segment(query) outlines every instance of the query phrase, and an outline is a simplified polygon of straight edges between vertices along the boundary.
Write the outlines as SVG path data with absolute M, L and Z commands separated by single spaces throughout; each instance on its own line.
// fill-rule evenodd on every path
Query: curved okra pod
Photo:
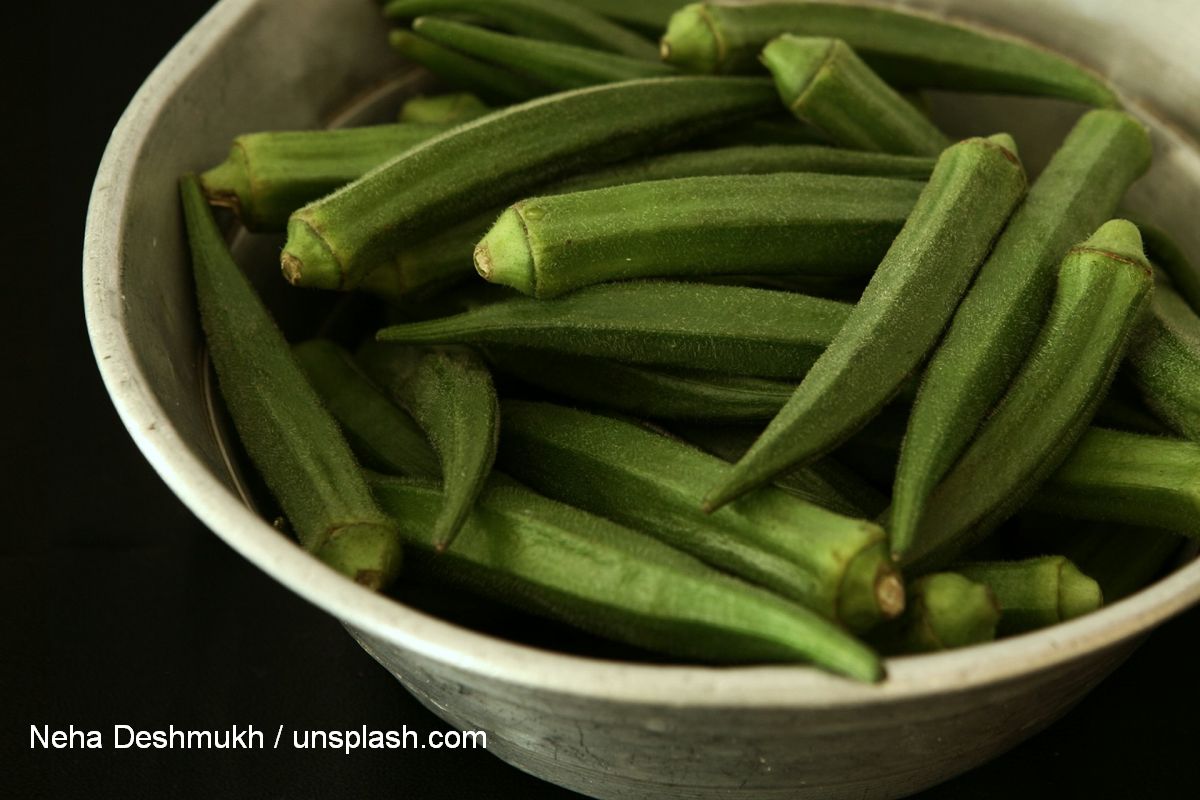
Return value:
M 1200 443 L 1200 318 L 1181 295 L 1168 286 L 1159 283 L 1155 289 L 1148 313 L 1132 340 L 1127 357 L 1129 373 L 1147 405 L 1171 428 L 1195 442 Z
M 906 611 L 900 618 L 882 627 L 872 638 L 883 652 L 890 654 L 911 654 L 935 652 L 989 642 L 995 639 L 998 624 L 1002 617 L 1001 606 L 993 592 L 985 585 L 953 572 L 943 572 L 924 576 L 909 585 Z
M 436 17 L 420 17 L 413 22 L 413 30 L 423 37 L 479 60 L 528 77 L 556 90 L 565 90 L 632 79 L 658 77 L 676 74 L 676 69 L 659 61 L 631 57 L 580 46 L 511 35 Z
M 439 45 L 408 30 L 394 30 L 389 33 L 389 43 L 392 48 L 410 60 L 426 68 L 442 82 L 451 87 L 478 94 L 484 101 L 501 105 L 513 102 L 519 102 L 547 94 L 550 89 L 530 79 L 516 75 Z
M 1010 221 L 959 308 L 924 373 L 909 422 L 896 480 L 890 529 L 897 552 L 903 552 L 917 534 L 923 506 L 929 494 L 962 453 L 983 420 L 1003 394 L 1027 354 L 1050 305 L 1057 269 L 1067 251 L 1095 231 L 1112 213 L 1129 185 L 1149 166 L 1150 140 L 1142 125 L 1121 111 L 1090 111 L 1079 120 Z
M 335 569 L 363 585 L 377 590 L 387 585 L 399 570 L 402 546 L 396 528 L 376 506 L 361 471 L 337 425 L 309 385 L 283 337 L 228 250 L 194 175 L 181 180 L 181 193 L 201 317 L 210 356 L 226 404 L 245 450 L 281 507 L 303 547 Z
M 1001 611 L 997 632 L 1001 635 L 1011 635 L 1038 629 L 1069 620 L 1097 610 L 1103 603 L 1103 595 L 1099 584 L 1081 571 L 1068 559 L 1059 554 L 1012 562 L 976 562 L 957 564 L 954 569 L 957 573 L 990 589 L 998 601 Z
M 419 95 L 406 101 L 400 109 L 399 123 L 428 123 L 454 125 L 478 118 L 496 110 L 470 92 L 457 92 L 430 96 Z
M 541 496 L 499 475 L 490 479 L 457 539 L 441 555 L 431 556 L 437 542 L 431 531 L 444 503 L 439 490 L 381 477 L 371 480 L 379 503 L 391 514 L 415 557 L 415 568 L 497 600 L 623 642 L 685 658 L 724 663 L 808 661 L 821 668 L 862 681 L 880 681 L 884 672 L 877 656 L 838 626 L 805 608 L 729 576 L 669 546 L 603 518 Z
M 586 286 L 614 280 L 749 273 L 799 273 L 864 276 L 873 273 L 911 212 L 922 189 L 921 183 L 899 179 L 801 173 L 780 173 L 754 176 L 730 175 L 655 181 L 520 200 L 503 213 L 475 249 L 474 264 L 482 277 L 538 298 L 553 297 Z
M 630 81 L 565 92 L 502 110 L 455 128 L 398 157 L 338 191 L 293 213 L 288 224 L 288 238 L 280 260 L 285 276 L 293 283 L 321 288 L 353 288 L 368 271 L 386 262 L 390 254 L 432 235 L 440 226 L 511 200 L 527 189 L 566 175 L 670 145 L 708 129 L 765 113 L 776 103 L 769 82 L 756 79 L 681 77 Z
M 989 139 L 971 138 L 944 151 L 917 204 L 845 324 L 784 407 L 745 456 L 705 496 L 705 508 L 715 509 L 761 484 L 788 467 L 809 462 L 841 443 L 870 420 L 894 395 L 934 347 L 979 266 L 1025 191 L 1025 174 L 1009 136 L 1000 134 Z
M 502 404 L 504 427 L 498 462 L 503 470 L 542 493 L 648 533 L 719 568 L 771 589 L 857 631 L 901 612 L 903 593 L 901 578 L 892 567 L 882 529 L 866 520 L 846 518 L 773 488 L 766 488 L 717 514 L 707 515 L 699 509 L 700 487 L 722 470 L 722 461 L 684 443 L 628 422 L 545 403 L 506 401 Z
M 783 102 L 795 116 L 821 130 L 840 146 L 862 150 L 904 154 L 935 156 L 951 143 L 935 124 L 874 73 L 843 40 L 785 35 L 771 41 L 762 52 L 761 59 L 773 76 Z
M 391 0 L 384 6 L 384 16 L 394 19 L 408 19 L 430 15 L 450 15 L 464 13 L 501 26 L 519 35 L 595 48 L 649 60 L 656 59 L 655 45 L 641 36 L 584 8 L 555 0 Z
M 401 123 L 348 129 L 252 133 L 236 137 L 226 161 L 199 176 L 201 185 L 210 203 L 232 208 L 246 228 L 252 231 L 283 230 L 291 212 L 355 180 L 372 169 L 447 129 L 446 125 Z
M 672 16 L 660 47 L 664 60 L 694 72 L 713 73 L 755 72 L 759 53 L 768 42 L 782 34 L 843 39 L 887 82 L 904 87 L 1052 96 L 1098 106 L 1119 105 L 1113 91 L 1099 77 L 1067 59 L 1023 41 L 940 21 L 928 16 L 887 8 L 820 2 L 772 2 L 742 5 L 705 2 L 688 5 Z
M 786 292 L 743 287 L 646 281 L 610 284 L 590 287 L 553 300 L 543 301 L 523 297 L 502 301 L 446 318 L 395 325 L 379 331 L 378 340 L 406 344 L 460 344 L 525 347 L 537 350 L 612 359 L 629 363 L 726 372 L 732 374 L 787 378 L 803 375 L 852 313 L 848 304 Z
M 1141 240 L 1135 225 L 1115 219 L 1102 226 L 1091 238 L 1071 250 L 1060 267 L 1057 293 L 1048 318 L 1028 360 L 967 450 L 931 495 L 917 535 L 902 557 L 917 571 L 937 568 L 986 536 L 1017 509 L 1060 464 L 1081 437 L 1110 384 L 1153 285 L 1152 272 L 1141 251 Z

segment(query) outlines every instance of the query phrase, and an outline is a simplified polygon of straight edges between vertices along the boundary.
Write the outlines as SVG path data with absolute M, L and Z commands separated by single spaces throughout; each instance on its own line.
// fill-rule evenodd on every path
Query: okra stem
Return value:
M 925 576 L 913 582 L 909 588 L 906 612 L 897 620 L 882 627 L 874 637 L 885 653 L 910 654 L 942 651 L 991 641 L 995 638 L 998 623 L 1002 618 L 1001 607 L 992 591 L 986 585 L 953 572 L 943 572 Z
M 1002 635 L 1011 635 L 1038 629 L 1072 619 L 1094 611 L 1103 604 L 1103 597 L 1099 584 L 1079 570 L 1070 560 L 1062 556 L 1046 556 L 1014 562 L 975 562 L 956 565 L 956 572 L 989 588 L 998 600 L 1001 611 L 997 632 Z

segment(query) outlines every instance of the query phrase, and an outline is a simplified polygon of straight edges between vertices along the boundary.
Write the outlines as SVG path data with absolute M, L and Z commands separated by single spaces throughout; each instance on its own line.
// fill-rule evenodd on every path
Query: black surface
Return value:
M 11 119 L 39 119 L 43 137 L 8 127 L 16 163 L 33 168 L 33 179 L 5 200 L 34 211 L 7 254 L 4 408 L 3 477 L 6 530 L 0 541 L 0 660 L 4 668 L 0 720 L 5 754 L 0 760 L 0 796 L 65 798 L 480 797 L 560 798 L 572 795 L 524 775 L 483 752 L 418 750 L 341 752 L 274 751 L 180 753 L 149 750 L 30 750 L 30 725 L 103 729 L 107 740 L 115 723 L 144 728 L 225 728 L 232 725 L 297 729 L 411 728 L 423 732 L 446 729 L 352 642 L 336 622 L 275 584 L 204 529 L 165 487 L 130 442 L 101 386 L 86 339 L 80 298 L 79 259 L 85 208 L 95 170 L 111 127 L 145 75 L 209 4 L 198 0 L 161 4 L 131 27 L 134 5 L 118 3 L 62 16 L 52 27 L 20 26 L 35 50 L 7 76 L 19 92 L 10 99 Z M 1001 759 L 927 794 L 926 798 L 1004 798 L 1053 791 L 1059 797 L 1125 798 L 1189 796 L 1195 790 L 1199 692 L 1193 655 L 1200 615 L 1194 611 L 1168 624 L 1117 673 L 1061 722 Z M 52 87 L 25 80 L 44 59 L 58 62 Z

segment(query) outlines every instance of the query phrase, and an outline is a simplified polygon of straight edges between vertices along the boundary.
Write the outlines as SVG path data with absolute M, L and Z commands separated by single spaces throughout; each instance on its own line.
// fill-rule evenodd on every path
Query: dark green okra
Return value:
M 953 572 L 942 572 L 921 577 L 909 586 L 906 610 L 900 618 L 882 627 L 871 639 L 887 654 L 912 654 L 936 652 L 994 641 L 999 622 L 1002 618 L 1001 607 L 992 591 L 985 585 Z
M 491 113 L 495 109 L 485 103 L 477 96 L 468 92 L 458 92 L 431 96 L 419 95 L 408 100 L 402 105 L 398 122 L 409 123 L 459 124 Z
M 401 123 L 348 129 L 252 133 L 236 137 L 226 161 L 199 176 L 201 184 L 210 203 L 232 208 L 246 228 L 252 231 L 283 230 L 291 212 L 355 180 L 386 161 L 446 130 L 446 125 Z
M 1184 298 L 1169 286 L 1160 283 L 1156 286 L 1148 314 L 1132 340 L 1127 358 L 1129 373 L 1147 405 L 1174 430 L 1196 442 L 1200 442 L 1200 319 Z
M 988 139 L 970 138 L 945 150 L 913 211 L 843 327 L 789 400 L 748 453 L 711 489 L 705 499 L 706 508 L 715 509 L 763 483 L 790 466 L 807 463 L 832 449 L 862 427 L 893 397 L 936 344 L 959 301 L 1025 189 L 1025 175 L 1010 137 L 1002 134 Z
M 414 567 L 506 603 L 621 641 L 688 659 L 729 663 L 809 661 L 824 669 L 863 681 L 880 681 L 884 672 L 878 658 L 865 646 L 831 622 L 805 608 L 722 573 L 669 546 L 603 518 L 541 496 L 497 474 L 488 483 L 458 537 L 443 554 L 432 556 L 436 541 L 430 532 L 444 502 L 438 489 L 380 477 L 371 482 L 379 502 L 393 516 L 416 561 Z
M 389 42 L 392 48 L 408 59 L 426 68 L 447 86 L 476 94 L 487 102 L 500 105 L 527 100 L 546 94 L 551 90 L 537 82 L 495 67 L 437 44 L 408 30 L 394 30 L 389 33 Z
M 542 493 L 648 533 L 719 568 L 771 589 L 857 631 L 900 612 L 903 598 L 902 581 L 892 567 L 883 530 L 866 520 L 846 518 L 773 488 L 767 488 L 718 513 L 708 516 L 699 509 L 699 487 L 722 471 L 722 461 L 684 443 L 629 422 L 550 404 L 507 400 L 502 405 L 504 428 L 498 461 L 502 469 Z
M 768 42 L 782 34 L 838 38 L 847 42 L 881 76 L 894 86 L 1052 96 L 1099 106 L 1118 106 L 1116 96 L 1103 80 L 1073 62 L 1029 43 L 889 8 L 820 2 L 773 2 L 741 5 L 706 2 L 685 6 L 672 17 L 660 48 L 665 61 L 698 73 L 756 72 L 759 53 Z
M 1068 557 L 1099 584 L 1105 603 L 1112 604 L 1140 590 L 1161 573 L 1168 564 L 1181 553 L 1181 539 L 1173 532 L 1156 528 L 1116 524 L 1104 522 L 1076 525 L 1064 533 L 1058 524 L 1051 533 L 1049 546 Z
M 420 17 L 413 22 L 413 30 L 432 41 L 488 63 L 528 77 L 556 90 L 566 90 L 606 83 L 676 74 L 675 68 L 657 61 L 631 57 L 580 46 L 511 35 L 436 17 Z
M 630 81 L 565 92 L 502 110 L 455 128 L 393 160 L 338 191 L 295 212 L 288 223 L 288 239 L 280 260 L 285 276 L 293 283 L 321 288 L 354 288 L 369 270 L 386 263 L 391 254 L 434 234 L 443 225 L 515 198 L 525 190 L 563 176 L 668 146 L 705 130 L 766 113 L 776 102 L 768 80 L 681 77 Z
M 1194 268 L 1180 246 L 1164 229 L 1135 217 L 1131 221 L 1138 225 L 1144 239 L 1147 255 L 1151 263 L 1162 269 L 1168 276 L 1172 285 L 1187 302 L 1194 313 L 1200 314 L 1200 269 Z
M 739 175 L 679 178 L 537 197 L 520 201 L 504 212 L 474 250 L 474 263 L 480 276 L 538 298 L 554 297 L 592 284 L 637 278 L 690 277 L 751 272 L 867 276 L 874 271 L 908 217 L 922 189 L 921 183 L 899 179 L 805 173 L 781 173 L 749 176 Z
M 1103 110 L 1086 113 L 1077 123 L 1012 218 L 961 305 L 923 375 L 903 447 L 894 490 L 894 508 L 890 527 L 897 552 L 903 552 L 917 533 L 925 499 L 963 451 L 987 414 L 998 402 L 1029 351 L 1052 300 L 1057 269 L 1067 251 L 1098 228 L 1115 209 L 1128 186 L 1149 166 L 1150 144 L 1144 127 L 1122 112 Z
M 1152 272 L 1143 255 L 1137 227 L 1123 220 L 1112 220 L 1101 227 L 1089 240 L 1071 250 L 1060 267 L 1057 292 L 1046 323 L 1026 363 L 966 451 L 931 495 L 916 538 L 902 557 L 917 572 L 937 568 L 986 536 L 1021 506 L 1066 458 L 1087 427 L 1113 377 L 1153 286 Z
M 671 16 L 681 5 L 680 0 L 574 0 L 574 4 L 587 9 L 592 12 L 623 25 L 648 33 L 656 37 L 663 33 Z
M 181 179 L 181 192 L 202 325 L 222 395 L 244 448 L 287 517 L 302 546 L 335 569 L 368 588 L 381 589 L 395 577 L 401 563 L 401 543 L 397 529 L 376 506 L 359 467 L 338 428 L 307 381 L 278 328 L 230 254 L 194 175 Z
M 796 117 L 818 128 L 841 146 L 862 150 L 915 155 L 935 156 L 951 143 L 935 124 L 874 73 L 843 40 L 785 35 L 771 41 L 762 52 L 761 59 L 773 76 L 783 102 Z
M 732 374 L 789 378 L 802 377 L 849 317 L 852 307 L 844 303 L 785 292 L 734 286 L 638 281 L 589 287 L 557 299 L 545 301 L 522 297 L 498 302 L 450 317 L 391 326 L 379 332 L 378 340 L 406 344 L 462 344 L 523 347 L 543 351 L 612 359 L 629 363 L 726 372 Z
M 955 565 L 955 572 L 988 587 L 998 600 L 1001 611 L 997 634 L 1011 635 L 1038 629 L 1073 619 L 1096 610 L 1103 604 L 1103 595 L 1099 584 L 1064 556 L 1054 555 L 1016 561 L 974 562 Z
M 432 15 L 451 15 L 464 13 L 501 26 L 519 35 L 601 49 L 651 61 L 657 57 L 654 44 L 643 37 L 584 8 L 556 0 L 390 0 L 384 7 L 384 15 L 393 19 L 408 19 Z

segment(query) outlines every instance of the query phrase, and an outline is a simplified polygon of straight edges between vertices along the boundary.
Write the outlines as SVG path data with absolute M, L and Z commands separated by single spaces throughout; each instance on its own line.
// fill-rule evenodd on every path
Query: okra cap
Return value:
M 1063 621 L 1073 619 L 1096 610 L 1103 604 L 1103 592 L 1098 582 L 1086 575 L 1068 560 L 1064 560 L 1059 577 L 1059 619 Z
M 725 48 L 704 4 L 696 3 L 681 8 L 670 18 L 666 31 L 660 42 L 660 55 L 665 62 L 681 67 L 691 72 L 706 73 L 718 72 L 725 57 Z
M 511 287 L 527 295 L 537 296 L 536 268 L 525 225 L 517 208 L 512 207 L 504 211 L 493 226 L 475 248 L 473 257 L 476 270 L 487 281 Z
M 337 290 L 343 288 L 343 276 L 340 264 L 326 241 L 304 220 L 293 214 L 288 223 L 286 245 L 281 255 L 281 266 L 284 277 L 293 285 L 314 288 Z

